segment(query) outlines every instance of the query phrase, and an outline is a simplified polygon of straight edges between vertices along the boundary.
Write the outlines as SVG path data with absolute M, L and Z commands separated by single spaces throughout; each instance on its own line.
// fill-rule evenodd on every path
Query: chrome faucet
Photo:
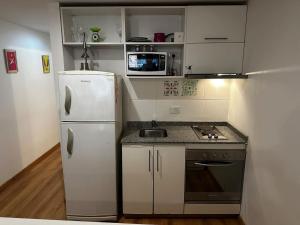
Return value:
M 153 128 L 155 128 L 159 126 L 157 121 L 153 120 L 151 121 L 152 127 Z
M 82 58 L 84 59 L 84 63 L 81 63 L 81 67 L 80 70 L 89 70 L 89 66 L 88 61 L 89 56 L 87 52 L 86 36 L 86 34 L 87 33 L 83 32 L 83 49 L 84 51 L 81 57 Z

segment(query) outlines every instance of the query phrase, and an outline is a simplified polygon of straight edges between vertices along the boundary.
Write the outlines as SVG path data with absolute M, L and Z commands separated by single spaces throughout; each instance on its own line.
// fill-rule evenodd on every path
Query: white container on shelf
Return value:
M 183 42 L 184 40 L 184 33 L 182 32 L 174 32 L 174 42 Z

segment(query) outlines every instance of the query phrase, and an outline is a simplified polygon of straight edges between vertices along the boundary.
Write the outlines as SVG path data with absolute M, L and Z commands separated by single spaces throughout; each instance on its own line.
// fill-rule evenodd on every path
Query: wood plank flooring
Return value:
M 55 150 L 43 160 L 26 172 L 17 180 L 13 180 L 5 189 L 0 192 L 0 216 L 5 217 L 53 219 L 65 219 L 65 209 L 64 192 L 61 159 L 59 148 Z
M 45 158 L 16 179 L 9 183 L 4 189 L 0 191 L 0 217 L 34 218 L 39 219 L 66 219 L 65 210 L 63 179 L 60 150 L 58 146 L 57 149 L 50 154 Z M 176 218 L 139 218 L 133 219 L 121 218 L 119 222 L 122 223 L 147 224 L 168 225 L 243 225 L 242 221 L 237 218 L 214 219 L 192 218 L 194 219 Z

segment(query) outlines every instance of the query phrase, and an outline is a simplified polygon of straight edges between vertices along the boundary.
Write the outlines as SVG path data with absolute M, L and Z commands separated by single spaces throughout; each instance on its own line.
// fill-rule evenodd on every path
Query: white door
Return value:
M 107 216 L 116 215 L 117 206 L 116 205 L 116 167 L 115 132 L 115 123 L 109 123 L 62 123 L 61 126 L 61 134 L 62 136 L 61 149 L 63 165 L 64 183 L 65 187 L 67 215 L 72 216 Z
M 189 43 L 214 42 L 244 42 L 247 10 L 247 6 L 236 5 L 234 6 L 189 6 L 187 9 L 187 37 L 186 41 Z
M 59 78 L 60 106 L 61 121 L 115 121 L 115 97 L 114 76 L 92 75 L 60 75 Z
M 175 145 L 160 145 L 158 146 L 154 146 L 154 210 L 154 214 L 183 214 L 184 202 L 184 195 L 185 163 L 185 146 Z
M 122 161 L 123 197 L 123 214 L 153 214 L 153 146 L 123 145 L 122 150 Z
M 223 73 L 242 73 L 243 53 L 244 43 L 204 43 L 202 44 L 187 44 L 185 50 L 185 55 L 186 57 L 185 62 L 185 66 L 191 66 L 191 72 L 186 69 L 185 73 L 200 74 Z

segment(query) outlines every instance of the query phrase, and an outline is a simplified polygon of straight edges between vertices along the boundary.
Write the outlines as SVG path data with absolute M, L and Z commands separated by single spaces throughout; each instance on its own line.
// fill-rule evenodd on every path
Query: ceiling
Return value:
M 179 4 L 185 4 L 189 3 L 193 4 L 206 2 L 204 3 L 231 2 L 240 2 L 244 0 L 59 0 L 0 0 L 0 18 L 5 20 L 41 31 L 47 32 L 49 31 L 48 20 L 48 13 L 47 6 L 49 2 L 58 2 L 56 1 L 67 3 L 87 3 L 112 4 L 156 4 L 161 4 L 162 2 L 168 4 L 174 3 Z

